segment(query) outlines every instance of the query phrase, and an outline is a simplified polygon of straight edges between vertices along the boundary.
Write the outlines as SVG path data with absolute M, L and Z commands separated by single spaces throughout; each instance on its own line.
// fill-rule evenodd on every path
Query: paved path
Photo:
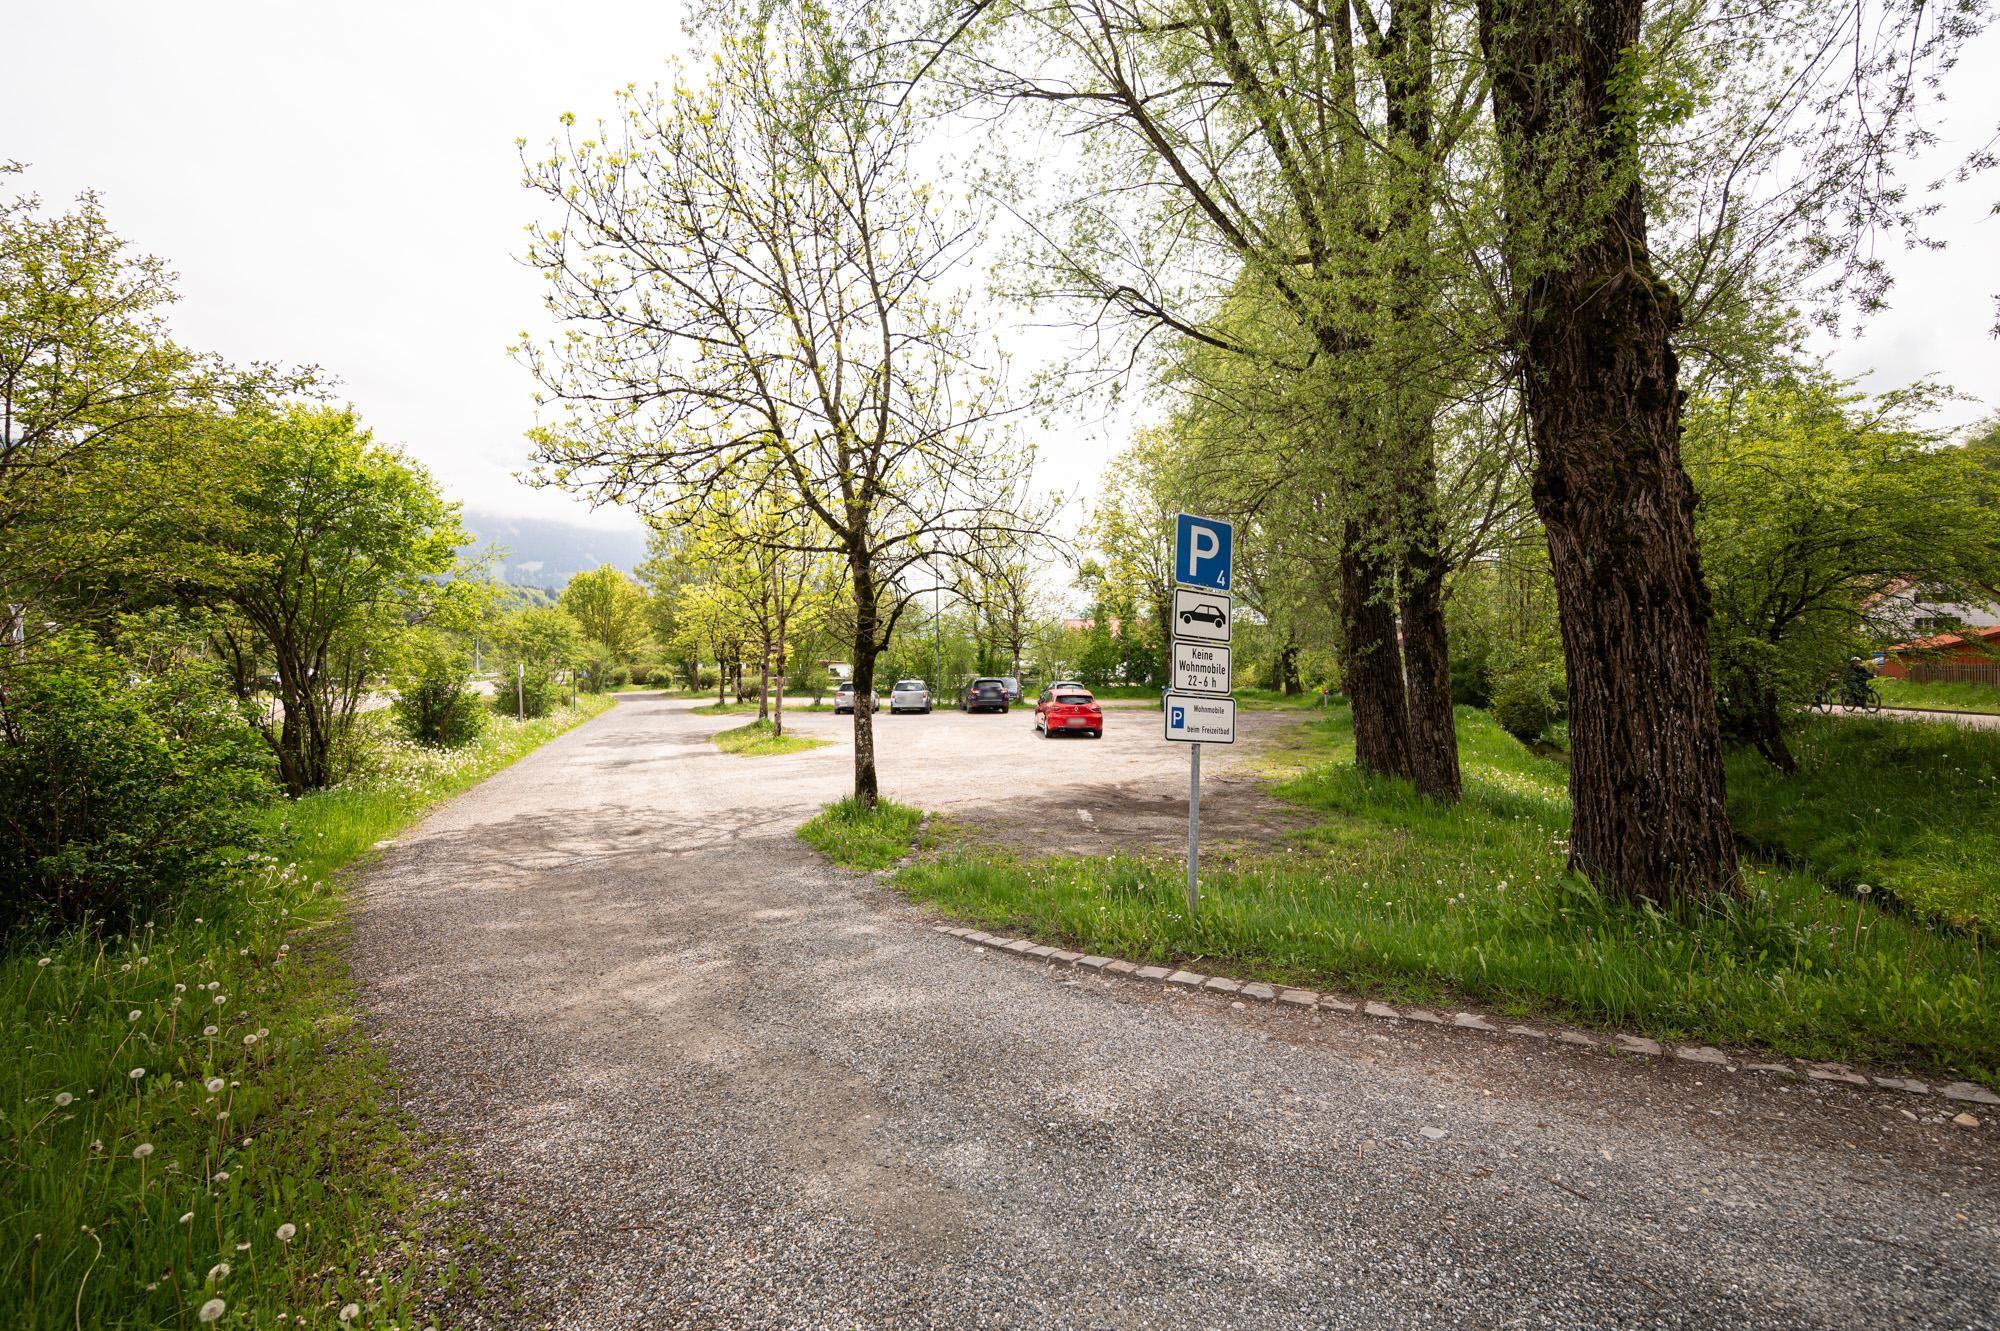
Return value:
M 770 760 L 720 756 L 704 738 L 741 718 L 694 718 L 682 704 L 637 696 L 447 806 L 406 836 L 367 881 L 355 952 L 368 1001 L 426 1123 L 452 1132 L 470 1156 L 471 1217 L 508 1237 L 525 1306 L 456 1310 L 470 1326 L 644 1328 L 1985 1327 L 2000 1319 L 2000 1160 L 1992 1133 L 1910 1121 L 1896 1098 L 1494 1042 L 1481 1035 L 1244 1006 L 972 953 L 874 881 L 823 868 L 789 834 L 808 809 L 845 788 L 846 747 Z M 885 782 L 891 795 L 963 810 L 1022 793 L 1013 772 L 1035 769 L 1040 790 L 1101 785 L 1173 796 L 1183 766 L 1155 740 L 1033 741 L 1018 714 L 884 720 Z M 835 735 L 847 722 L 813 716 L 803 726 Z
M 1939 709 L 1890 708 L 1886 707 L 1871 715 L 1890 718 L 1916 721 L 1949 723 L 1977 729 L 2000 729 L 2000 714 L 1950 711 Z M 1836 713 L 1842 715 L 1870 715 L 1841 711 Z

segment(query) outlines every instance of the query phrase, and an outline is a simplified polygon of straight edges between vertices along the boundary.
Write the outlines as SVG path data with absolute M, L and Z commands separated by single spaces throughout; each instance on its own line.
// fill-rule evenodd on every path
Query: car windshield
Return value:
M 1093 696 L 1089 692 L 1075 691 L 1064 691 L 1056 695 L 1054 700 L 1058 703 L 1072 705 L 1082 705 L 1094 702 Z
M 979 679 L 974 681 L 972 687 L 982 690 L 1004 688 L 1002 681 L 995 679 Z
M 897 692 L 923 691 L 926 685 L 920 681 L 913 681 L 905 680 L 897 683 L 894 687 Z

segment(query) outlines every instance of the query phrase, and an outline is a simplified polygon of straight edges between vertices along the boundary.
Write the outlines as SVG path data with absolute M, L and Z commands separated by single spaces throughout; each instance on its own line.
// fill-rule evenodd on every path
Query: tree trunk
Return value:
M 1421 793 L 1450 804 L 1460 798 L 1461 782 L 1450 681 L 1449 655 L 1444 610 L 1445 563 L 1441 551 L 1443 531 L 1435 503 L 1434 463 L 1427 457 L 1418 475 L 1411 504 L 1413 529 L 1400 578 L 1403 662 L 1407 688 L 1413 781 Z
M 770 654 L 766 651 L 760 655 L 760 676 L 759 703 L 757 721 L 768 723 L 770 715 L 769 708 Z
M 1636 147 L 1613 86 L 1640 32 L 1644 0 L 1479 0 L 1481 42 L 1492 78 L 1510 232 L 1504 237 L 1515 286 L 1524 389 L 1535 450 L 1533 498 L 1548 535 L 1569 684 L 1573 867 L 1619 898 L 1667 902 L 1741 891 L 1727 807 L 1707 633 L 1709 607 L 1693 531 L 1694 492 L 1679 458 L 1681 391 L 1670 339 L 1679 317 L 1677 298 L 1650 263 Z
M 1343 637 L 1343 681 L 1351 704 L 1358 766 L 1367 774 L 1412 779 L 1409 721 L 1393 603 L 1384 595 L 1387 570 L 1381 557 L 1367 549 L 1363 533 L 1373 528 L 1351 519 L 1347 524 L 1341 559 L 1341 622 Z
M 776 648 L 777 686 L 774 699 L 773 730 L 774 737 L 783 737 L 783 716 L 786 681 L 786 637 L 785 620 L 780 618 Z
M 1281 693 L 1286 696 L 1296 696 L 1303 691 L 1298 669 L 1299 648 L 1295 642 L 1287 642 L 1280 650 L 1275 668 L 1276 682 Z
M 850 565 L 855 594 L 855 629 L 853 645 L 854 719 L 854 801 L 871 810 L 880 800 L 874 746 L 872 702 L 877 650 L 878 604 L 871 571 L 865 563 L 865 556 L 850 555 Z

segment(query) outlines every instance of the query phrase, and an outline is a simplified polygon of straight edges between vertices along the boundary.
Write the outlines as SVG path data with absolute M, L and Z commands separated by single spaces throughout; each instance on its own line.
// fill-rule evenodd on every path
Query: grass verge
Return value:
M 743 726 L 721 731 L 712 737 L 715 744 L 723 752 L 748 756 L 767 756 L 800 752 L 827 745 L 830 741 L 795 734 L 775 735 L 770 722 L 758 721 Z
M 182 1328 L 217 1317 L 219 1325 L 412 1326 L 424 1294 L 478 1288 L 479 1276 L 438 1195 L 436 1154 L 399 1107 L 391 1074 L 357 1024 L 358 1007 L 344 955 L 346 897 L 333 872 L 443 799 L 465 789 L 613 702 L 586 698 L 578 709 L 533 722 L 495 721 L 476 744 L 444 754 L 384 740 L 362 781 L 273 809 L 272 830 L 280 855 L 247 855 L 231 895 L 186 903 L 123 937 L 102 939 L 80 930 L 0 961 L 0 1096 L 11 1146 L 0 1179 L 0 1324 L 13 1328 Z
M 924 825 L 924 814 L 918 809 L 881 800 L 871 809 L 852 798 L 832 803 L 800 827 L 797 835 L 840 867 L 863 871 L 891 868 L 911 852 Z
M 1881 676 L 1874 683 L 1887 706 L 1993 713 L 2000 714 L 2000 687 L 1976 683 L 1920 683 Z
M 1306 723 L 1293 756 L 1306 770 L 1278 783 L 1278 794 L 1321 815 L 1317 825 L 1275 850 L 1207 860 L 1200 913 L 1187 915 L 1183 866 L 1175 859 L 1064 857 L 1035 860 L 958 844 L 902 869 L 895 883 L 910 895 L 983 927 L 1021 930 L 1094 953 L 1429 1002 L 1475 1001 L 1512 1017 L 1549 1016 L 1704 1042 L 1761 1046 L 1795 1055 L 1944 1070 L 2000 1084 L 2000 1010 L 1978 938 L 1935 926 L 1867 898 L 1831 893 L 1811 871 L 1752 865 L 1749 897 L 1724 907 L 1674 914 L 1609 901 L 1564 868 L 1569 815 L 1564 764 L 1529 752 L 1479 711 L 1458 711 L 1466 797 L 1450 809 L 1422 799 L 1405 783 L 1366 780 L 1353 768 L 1351 723 L 1344 709 Z
M 2000 732 L 1967 729 L 1954 723 L 1812 717 L 1801 719 L 1788 739 L 1800 770 L 1788 779 L 1751 753 L 1732 754 L 1728 775 L 1732 817 L 1739 837 L 1760 852 L 1807 869 L 1834 889 L 1859 895 L 1887 894 L 1919 917 L 1982 934 L 1987 945 L 2000 944 Z

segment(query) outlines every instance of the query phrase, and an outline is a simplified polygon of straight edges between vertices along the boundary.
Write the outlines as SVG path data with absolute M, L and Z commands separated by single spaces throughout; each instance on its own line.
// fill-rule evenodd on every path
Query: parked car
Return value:
M 833 693 L 833 710 L 836 715 L 844 713 L 852 715 L 855 710 L 856 691 L 852 681 L 843 681 Z M 874 710 L 872 698 L 870 710 Z
M 1218 628 L 1225 626 L 1227 622 L 1227 615 L 1216 605 L 1203 602 L 1195 605 L 1189 609 L 1181 612 L 1179 617 L 1183 625 L 1187 625 L 1197 621 L 1207 622 Z
M 924 680 L 906 679 L 895 683 L 889 696 L 889 710 L 891 714 L 907 711 L 928 714 L 932 709 L 930 689 Z
M 1056 680 L 1046 685 L 1039 691 L 1037 712 L 1039 716 L 1041 704 L 1046 703 L 1058 690 L 1089 692 L 1088 688 L 1075 680 Z
M 960 698 L 961 710 L 968 713 L 983 710 L 1005 712 L 1009 710 L 1009 700 L 1004 681 L 994 677 L 980 677 L 967 684 Z
M 1087 734 L 1093 738 L 1101 738 L 1103 734 L 1103 712 L 1098 702 L 1090 692 L 1079 685 L 1057 683 L 1044 690 L 1036 705 L 1036 726 L 1047 739 L 1059 733 Z
M 1001 677 L 1001 681 L 1005 687 L 1009 704 L 1023 700 L 1023 690 L 1021 682 L 1018 677 Z

